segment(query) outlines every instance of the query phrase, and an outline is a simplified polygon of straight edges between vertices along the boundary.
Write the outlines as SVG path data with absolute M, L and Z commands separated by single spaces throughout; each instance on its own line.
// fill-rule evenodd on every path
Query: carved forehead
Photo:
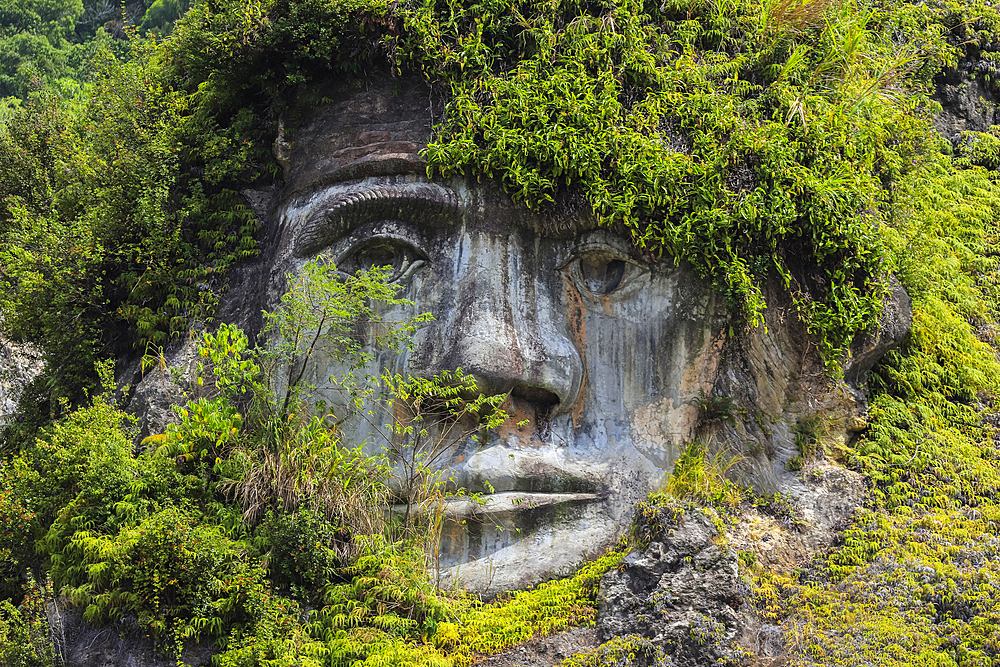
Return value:
M 315 91 L 322 99 L 321 104 L 302 104 L 293 112 L 287 138 L 291 146 L 286 176 L 286 190 L 290 195 L 332 183 L 377 175 L 424 173 L 424 161 L 419 154 L 431 138 L 430 89 L 414 80 L 398 81 L 380 78 L 348 85 L 327 85 Z
M 286 210 L 294 208 L 324 189 L 341 190 L 352 182 L 370 181 L 375 177 L 385 177 L 376 187 L 391 189 L 400 175 L 425 180 L 426 162 L 420 154 L 432 137 L 434 109 L 440 111 L 441 103 L 427 84 L 414 78 L 393 79 L 375 78 L 356 84 L 329 84 L 314 93 L 323 100 L 318 104 L 302 104 L 292 114 L 285 139 L 288 145 L 284 197 Z M 547 236 L 564 236 L 598 227 L 588 203 L 570 191 L 564 191 L 557 202 L 544 212 L 534 212 L 512 201 L 499 184 L 470 174 L 461 203 L 477 210 L 486 218 L 502 220 Z

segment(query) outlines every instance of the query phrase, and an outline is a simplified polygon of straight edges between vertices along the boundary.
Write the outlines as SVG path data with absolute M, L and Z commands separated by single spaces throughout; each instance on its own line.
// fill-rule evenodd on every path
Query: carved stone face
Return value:
M 549 214 L 536 214 L 512 202 L 495 184 L 466 179 L 428 181 L 418 153 L 430 136 L 427 90 L 416 85 L 394 92 L 388 84 L 339 94 L 338 102 L 309 113 L 279 147 L 287 156 L 286 186 L 279 209 L 281 231 L 273 282 L 320 252 L 328 252 L 348 272 L 374 265 L 391 265 L 401 293 L 416 304 L 413 312 L 388 314 L 389 318 L 430 311 L 435 319 L 419 328 L 409 354 L 382 358 L 375 363 L 421 377 L 458 367 L 475 376 L 482 392 L 510 394 L 504 407 L 513 418 L 483 440 L 455 445 L 440 462 L 459 486 L 487 494 L 485 504 L 453 502 L 441 547 L 440 564 L 472 589 L 501 590 L 520 587 L 548 575 L 568 572 L 609 545 L 627 526 L 633 507 L 671 471 L 681 444 L 692 437 L 697 410 L 692 400 L 712 389 L 722 345 L 719 311 L 709 288 L 672 262 L 647 263 L 623 234 L 594 226 L 585 207 L 564 206 Z M 307 370 L 316 385 L 338 368 L 327 358 Z M 350 434 L 379 446 L 372 429 L 361 422 Z

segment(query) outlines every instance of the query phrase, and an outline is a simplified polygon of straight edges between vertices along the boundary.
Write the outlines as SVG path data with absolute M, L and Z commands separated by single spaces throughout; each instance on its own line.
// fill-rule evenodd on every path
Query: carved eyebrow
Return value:
M 462 209 L 459 195 L 451 189 L 437 184 L 408 182 L 404 183 L 379 183 L 332 189 L 309 207 L 310 211 L 298 235 L 294 250 L 295 257 L 308 257 L 316 254 L 359 226 L 376 220 L 407 220 L 430 225 L 441 225 L 453 221 Z

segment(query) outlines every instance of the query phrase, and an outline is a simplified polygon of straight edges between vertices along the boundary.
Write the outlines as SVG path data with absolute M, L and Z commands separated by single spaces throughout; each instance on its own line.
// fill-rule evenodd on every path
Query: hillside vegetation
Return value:
M 49 73 L 30 85 L 3 71 L 0 111 L 0 307 L 5 335 L 36 343 L 46 370 L 24 393 L 18 420 L 3 432 L 0 486 L 0 662 L 44 666 L 56 660 L 44 607 L 53 595 L 66 595 L 90 623 L 132 622 L 179 661 L 185 641 L 217 642 L 216 665 L 462 665 L 536 635 L 593 621 L 596 580 L 622 557 L 626 544 L 566 579 L 489 604 L 433 588 L 427 579 L 426 524 L 385 522 L 390 465 L 339 439 L 309 402 L 308 386 L 277 390 L 268 371 L 305 348 L 256 349 L 236 328 L 222 326 L 202 338 L 203 390 L 179 408 L 180 423 L 133 453 L 132 420 L 117 407 L 109 359 L 131 352 L 152 359 L 173 339 L 211 322 L 230 268 L 258 252 L 257 222 L 239 192 L 279 178 L 270 150 L 282 112 L 322 78 L 405 72 L 421 76 L 447 93 L 447 111 L 426 154 L 429 175 L 469 174 L 497 178 L 515 199 L 543 212 L 568 191 L 584 198 L 604 224 L 625 227 L 652 261 L 687 261 L 729 300 L 735 330 L 760 325 L 765 280 L 781 279 L 833 375 L 853 336 L 874 326 L 892 273 L 914 297 L 913 333 L 872 373 L 868 428 L 838 457 L 872 481 L 866 504 L 832 550 L 798 571 L 773 572 L 742 555 L 752 614 L 785 630 L 792 665 L 991 665 L 1000 663 L 1000 454 L 997 448 L 998 342 L 997 221 L 1000 210 L 1000 129 L 965 133 L 955 145 L 932 130 L 934 76 L 963 64 L 992 91 L 1000 14 L 985 2 L 727 0 L 486 2 L 342 0 L 196 1 L 165 38 L 126 29 L 122 43 L 98 36 L 73 72 L 47 63 L 71 62 L 68 36 L 82 8 L 19 8 L 32 21 L 3 23 L 0 44 L 46 40 L 25 58 Z M 368 302 L 396 298 L 375 272 L 355 288 L 364 298 L 349 304 L 320 261 L 303 289 L 326 290 L 344 327 L 369 316 Z M 357 386 L 448 399 L 457 379 L 362 378 Z M 415 503 L 438 503 L 445 491 L 425 470 L 409 479 Z M 294 289 L 269 324 L 286 333 L 304 315 Z M 403 326 L 381 343 L 398 348 L 411 330 Z M 738 490 L 728 500 L 733 517 L 751 494 Z M 686 502 L 714 502 L 672 486 Z

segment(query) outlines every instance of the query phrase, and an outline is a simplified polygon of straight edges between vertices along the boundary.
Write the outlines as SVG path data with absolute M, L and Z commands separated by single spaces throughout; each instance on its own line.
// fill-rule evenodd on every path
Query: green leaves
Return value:
M 188 113 L 191 99 L 162 85 L 155 44 L 135 41 L 127 63 L 106 52 L 95 60 L 95 80 L 72 95 L 39 94 L 24 104 L 6 106 L 0 126 L 0 142 L 11 149 L 0 156 L 0 261 L 2 265 L 4 328 L 11 337 L 33 340 L 45 358 L 48 376 L 60 394 L 79 401 L 82 389 L 94 386 L 93 362 L 117 349 L 163 343 L 188 328 L 193 320 L 207 319 L 223 285 L 218 280 L 233 262 L 256 253 L 255 222 L 249 209 L 227 184 L 250 168 L 245 142 L 234 148 L 223 132 L 220 141 L 210 142 Z M 185 141 L 204 141 L 196 150 L 182 151 Z

